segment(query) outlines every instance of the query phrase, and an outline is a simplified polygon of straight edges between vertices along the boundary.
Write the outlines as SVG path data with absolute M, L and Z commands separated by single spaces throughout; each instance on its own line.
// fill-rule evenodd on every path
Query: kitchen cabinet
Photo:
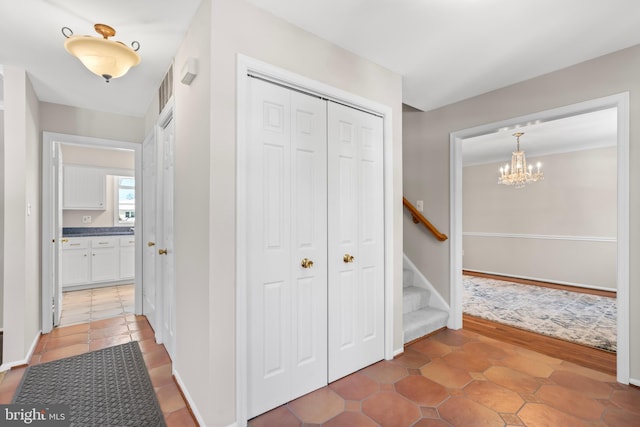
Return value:
M 91 282 L 100 282 L 111 281 L 119 279 L 119 257 L 118 248 L 116 245 L 117 238 L 113 237 L 102 237 L 91 239 L 91 250 L 92 254 L 91 261 Z
M 115 283 L 133 279 L 135 275 L 135 236 L 101 236 L 99 237 L 77 237 L 63 238 L 60 262 L 60 266 L 63 288 L 76 287 L 89 287 L 106 283 Z
M 68 286 L 84 284 L 90 281 L 90 241 L 86 238 L 66 238 L 62 240 L 62 248 L 60 262 L 60 266 L 62 278 L 62 286 Z
M 124 237 L 120 237 L 119 242 L 120 245 L 119 250 L 120 278 L 122 280 L 129 279 L 133 279 L 135 275 L 135 240 L 134 236 L 128 236 Z
M 75 165 L 64 165 L 63 170 L 63 209 L 72 210 L 106 210 L 106 173 L 104 169 L 99 168 Z

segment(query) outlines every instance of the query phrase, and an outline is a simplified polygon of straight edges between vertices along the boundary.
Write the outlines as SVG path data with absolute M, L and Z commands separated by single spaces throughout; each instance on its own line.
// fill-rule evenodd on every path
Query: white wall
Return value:
M 141 118 L 73 107 L 45 102 L 40 102 L 41 127 L 43 131 L 100 138 L 142 143 L 145 135 L 145 119 Z
M 61 144 L 63 163 L 68 164 L 93 166 L 102 168 L 115 169 L 134 171 L 135 167 L 135 152 L 130 150 L 118 150 L 78 146 L 66 144 Z M 106 182 L 106 206 L 104 210 L 63 210 L 63 227 L 114 227 L 114 207 L 115 209 L 114 183 L 113 176 L 108 175 Z M 82 223 L 82 216 L 90 215 L 92 219 L 91 223 Z
M 391 195 L 397 207 L 392 220 L 397 247 L 391 261 L 395 269 L 395 348 L 402 347 L 402 327 L 401 174 L 402 125 L 401 116 L 401 77 L 297 28 L 242 1 L 232 0 L 205 0 L 176 58 L 175 69 L 178 74 L 187 57 L 193 56 L 199 59 L 200 73 L 191 86 L 182 86 L 176 76 L 175 106 L 176 128 L 176 221 L 177 351 L 175 367 L 208 426 L 227 426 L 235 421 L 235 303 L 236 279 L 235 274 L 236 130 L 236 60 L 239 53 L 249 56 L 389 106 L 393 108 L 394 191 Z
M 536 78 L 428 112 L 407 109 L 404 115 L 404 146 L 403 157 L 405 195 L 412 200 L 421 199 L 425 201 L 425 214 L 437 226 L 445 230 L 450 228 L 449 219 L 450 133 L 456 131 L 551 109 L 627 91 L 630 93 L 630 212 L 630 330 L 631 378 L 640 378 L 640 308 L 640 264 L 634 262 L 640 255 L 640 170 L 632 166 L 640 163 L 640 122 L 634 118 L 640 117 L 640 45 L 633 47 Z M 449 242 L 440 243 L 422 233 L 417 232 L 409 217 L 405 215 L 404 251 L 445 298 L 449 298 L 449 284 L 450 250 Z
M 40 152 L 39 105 L 31 84 L 24 69 L 12 66 L 4 66 L 5 90 L 5 139 L 3 156 L 4 186 L 3 190 L 4 204 L 4 238 L 3 242 L 4 268 L 4 309 L 3 313 L 4 334 L 3 365 L 15 363 L 23 363 L 39 334 L 40 316 L 40 273 L 41 269 L 40 232 L 41 217 L 40 212 L 41 189 L 40 182 Z
M 591 287 L 615 290 L 617 277 L 617 197 L 617 151 L 616 146 L 529 158 L 529 164 L 539 161 L 543 164 L 544 180 L 518 188 L 497 184 L 499 162 L 463 168 L 463 269 Z M 505 162 L 511 153 L 505 152 Z
M 4 294 L 4 244 L 0 244 L 0 328 L 3 328 Z M 4 110 L 0 108 L 0 153 L 4 153 L 4 136 L 5 132 L 4 121 Z M 4 242 L 4 197 L 0 197 L 0 242 Z M 4 188 L 4 161 L 0 161 L 0 188 Z M 0 88 L 4 87 L 1 79 L 0 82 Z M 3 96 L 0 99 L 1 102 Z M 0 71 L 2 71 L 1 67 Z

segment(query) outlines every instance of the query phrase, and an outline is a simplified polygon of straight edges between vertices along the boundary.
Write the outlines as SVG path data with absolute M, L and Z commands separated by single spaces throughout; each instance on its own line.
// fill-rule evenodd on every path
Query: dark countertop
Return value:
M 134 227 L 128 226 L 123 226 L 119 227 L 67 227 L 63 228 L 63 237 L 79 237 L 102 236 L 121 236 L 134 235 Z

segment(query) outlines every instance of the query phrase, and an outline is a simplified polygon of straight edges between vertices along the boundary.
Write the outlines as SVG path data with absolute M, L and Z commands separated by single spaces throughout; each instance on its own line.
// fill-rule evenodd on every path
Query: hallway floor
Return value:
M 382 361 L 251 420 L 249 425 L 253 427 L 321 426 L 325 427 L 384 426 L 408 427 L 538 426 L 558 427 L 581 426 L 640 426 L 640 388 L 618 384 L 615 377 L 468 331 L 446 330 L 406 347 L 405 353 L 391 361 Z
M 55 328 L 51 333 L 42 335 L 29 364 L 32 365 L 60 359 L 136 340 L 138 341 L 162 411 L 169 427 L 184 427 L 197 426 L 191 415 L 184 399 L 172 376 L 171 361 L 163 345 L 155 343 L 153 331 L 145 317 L 130 314 L 75 325 Z M 0 383 L 0 404 L 10 403 L 27 367 L 13 368 L 5 374 Z
M 562 426 L 619 427 L 640 425 L 640 388 L 618 384 L 613 376 L 464 330 L 456 331 L 446 330 L 407 346 L 404 354 L 391 361 L 382 361 L 251 420 L 249 425 L 253 427 L 324 426 L 442 427 L 447 426 Z M 139 341 L 148 370 L 168 426 L 190 427 L 196 425 L 171 374 L 171 361 L 163 345 L 156 344 L 151 327 L 144 316 L 124 315 L 118 317 L 55 329 L 52 333 L 42 336 L 29 364 L 37 364 L 135 340 Z M 10 403 L 26 367 L 11 369 L 0 382 L 0 404 Z
M 63 292 L 63 302 L 60 322 L 60 326 L 66 326 L 134 313 L 134 284 L 127 284 L 125 285 L 119 285 Z

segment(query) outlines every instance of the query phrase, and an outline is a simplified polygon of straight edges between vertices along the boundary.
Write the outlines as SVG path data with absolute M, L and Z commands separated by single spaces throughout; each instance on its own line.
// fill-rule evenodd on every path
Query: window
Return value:
M 118 176 L 114 176 L 114 187 L 115 191 L 114 198 L 114 225 L 135 225 L 135 177 Z

